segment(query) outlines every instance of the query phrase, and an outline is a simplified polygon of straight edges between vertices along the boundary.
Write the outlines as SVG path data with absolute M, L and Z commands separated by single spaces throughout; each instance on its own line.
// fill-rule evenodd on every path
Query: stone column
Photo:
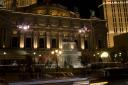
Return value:
M 80 36 L 81 45 L 81 49 L 85 49 L 84 42 L 84 36 Z
M 24 48 L 24 33 L 21 33 L 20 36 L 20 48 Z
M 62 35 L 63 34 L 59 33 L 59 49 L 62 49 Z
M 47 48 L 50 48 L 50 33 L 48 31 L 46 34 L 46 42 Z
M 38 34 L 39 33 L 35 32 L 34 33 L 33 40 L 34 38 L 33 45 L 33 46 L 35 50 L 38 46 Z

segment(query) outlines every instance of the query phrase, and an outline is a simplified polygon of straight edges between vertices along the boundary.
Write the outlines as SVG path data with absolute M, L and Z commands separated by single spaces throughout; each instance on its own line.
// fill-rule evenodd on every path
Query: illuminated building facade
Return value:
M 47 60 L 50 56 L 53 56 L 49 53 L 54 49 L 59 49 L 63 50 L 63 43 L 68 42 L 75 42 L 75 48 L 80 51 L 85 50 L 96 51 L 94 50 L 100 49 L 107 48 L 107 40 L 106 36 L 107 30 L 105 26 L 106 21 L 97 18 L 87 19 L 82 19 L 80 18 L 78 13 L 76 12 L 72 12 L 68 10 L 64 7 L 60 5 L 52 4 L 48 5 L 44 5 L 32 4 L 33 5 L 22 7 L 17 7 L 17 11 L 12 11 L 3 9 L 3 11 L 1 8 L 0 23 L 1 21 L 0 27 L 1 31 L 0 35 L 1 39 L 0 43 L 1 49 L 1 57 L 2 59 L 2 51 L 4 54 L 6 50 L 4 51 L 5 48 L 9 49 L 24 50 L 24 52 L 22 53 L 30 54 L 34 56 L 34 60 L 38 63 L 39 59 Z M 21 57 L 12 56 L 8 55 L 8 52 L 6 52 L 6 55 L 3 56 L 5 59 L 5 56 L 13 59 Z M 71 45 L 72 50 L 74 48 L 72 44 Z M 44 60 L 43 63 L 45 62 Z
M 18 7 L 23 7 L 31 5 L 37 3 L 37 0 L 5 0 L 1 1 L 1 2 L 6 9 L 10 10 L 14 8 L 15 6 Z
M 117 35 L 124 33 L 127 33 L 128 31 L 128 0 L 102 0 L 102 4 L 100 5 L 99 6 L 99 7 L 103 12 L 105 14 L 101 15 L 105 17 L 103 18 L 107 20 L 107 25 L 106 23 L 108 30 L 108 47 L 112 47 L 114 46 L 114 42 L 113 38 L 116 34 Z

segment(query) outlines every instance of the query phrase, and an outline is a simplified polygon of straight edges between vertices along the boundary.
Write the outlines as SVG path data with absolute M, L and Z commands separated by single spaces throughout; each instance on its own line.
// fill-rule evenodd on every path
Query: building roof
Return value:
M 32 13 L 44 15 L 59 16 L 66 17 L 70 17 L 79 18 L 79 16 L 80 18 L 79 13 L 76 13 L 69 10 L 65 7 L 59 4 L 50 4 L 44 5 L 42 4 L 40 5 L 36 3 L 37 4 L 33 4 L 25 7 L 18 7 L 17 11 L 25 12 L 28 13 Z

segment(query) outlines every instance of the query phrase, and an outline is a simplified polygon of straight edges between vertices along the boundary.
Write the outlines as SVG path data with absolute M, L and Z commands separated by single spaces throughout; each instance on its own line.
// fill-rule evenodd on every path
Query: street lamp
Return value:
M 50 52 L 52 53 L 50 54 L 55 55 L 56 60 L 55 58 L 56 62 L 57 68 L 59 67 L 58 62 L 59 62 L 59 58 L 58 58 L 62 53 L 62 51 L 57 49 Z
M 84 49 L 85 49 L 85 43 L 84 45 L 85 41 L 85 39 L 86 41 L 89 36 L 90 31 L 91 31 L 88 26 L 84 25 L 78 30 L 78 32 L 81 38 L 82 43 L 81 44 L 81 48 Z
M 34 59 L 34 64 L 36 64 L 36 60 L 35 55 L 36 57 L 36 52 L 33 52 L 34 57 L 33 61 Z
M 23 24 L 22 25 L 18 25 L 16 26 L 20 29 L 18 30 L 27 30 L 31 27 L 29 25 Z
M 6 61 L 5 63 L 6 59 L 7 52 L 4 51 L 3 53 L 4 57 L 4 64 L 6 64 Z
M 86 36 L 84 37 L 88 37 L 88 32 L 91 31 L 87 28 L 88 27 L 84 25 L 83 27 L 78 30 L 79 34 L 84 35 Z
M 29 30 L 30 26 L 31 25 L 25 24 L 19 24 L 18 26 L 17 24 L 17 29 L 20 33 L 20 48 L 24 48 L 24 33 L 27 31 L 31 31 Z
M 5 55 L 8 53 L 4 52 L 2 53 Z

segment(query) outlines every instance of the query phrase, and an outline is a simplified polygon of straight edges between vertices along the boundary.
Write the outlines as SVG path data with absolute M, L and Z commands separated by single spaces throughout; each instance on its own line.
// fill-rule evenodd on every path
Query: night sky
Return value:
M 98 18 L 99 17 L 99 13 L 98 6 L 101 2 L 99 2 L 103 0 L 38 0 L 40 4 L 41 3 L 44 3 L 45 1 L 49 1 L 49 3 L 54 3 L 58 4 L 58 3 L 64 6 L 65 6 L 70 10 L 75 11 L 73 10 L 78 10 L 78 12 L 79 12 L 81 17 L 84 18 L 89 18 L 90 16 L 90 10 L 95 10 L 95 14 Z

